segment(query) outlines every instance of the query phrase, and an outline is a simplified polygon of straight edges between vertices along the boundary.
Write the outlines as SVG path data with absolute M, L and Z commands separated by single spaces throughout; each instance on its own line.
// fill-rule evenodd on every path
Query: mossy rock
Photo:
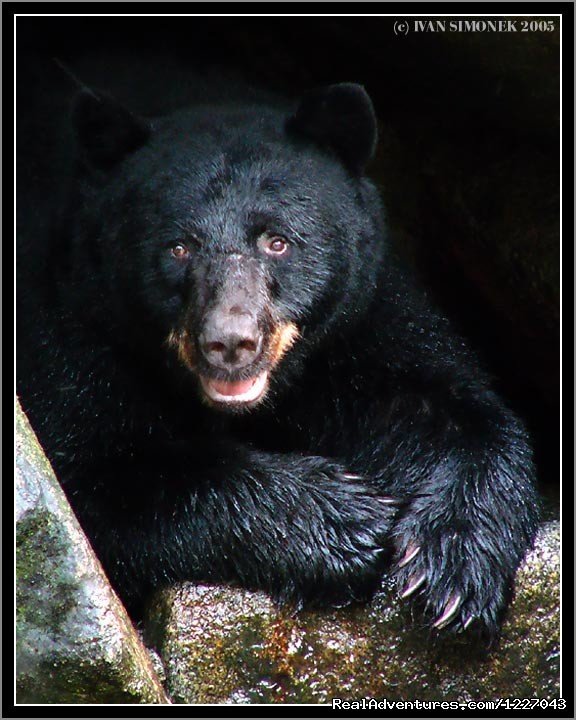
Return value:
M 164 703 L 168 701 L 145 649 L 119 600 L 113 592 L 56 479 L 21 409 L 17 404 L 16 467 L 16 556 L 17 590 L 16 657 L 16 703 Z
M 559 698 L 559 527 L 557 521 L 543 524 L 533 551 L 529 553 L 517 576 L 516 598 L 507 617 L 499 645 L 488 650 L 477 638 L 460 636 L 435 642 L 398 601 L 393 587 L 388 581 L 370 605 L 330 612 L 307 612 L 294 616 L 278 611 L 264 594 L 228 588 L 185 584 L 157 594 L 149 610 L 146 631 L 147 641 L 156 647 L 164 661 L 168 689 L 175 703 L 329 703 L 334 698 L 373 698 L 459 701 L 513 697 Z

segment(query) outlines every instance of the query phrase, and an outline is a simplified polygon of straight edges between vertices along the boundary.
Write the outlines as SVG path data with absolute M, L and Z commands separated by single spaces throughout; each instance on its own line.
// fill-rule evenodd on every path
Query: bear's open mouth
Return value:
M 231 404 L 253 403 L 259 400 L 264 394 L 267 388 L 269 371 L 265 371 L 255 377 L 244 380 L 232 381 L 228 381 L 218 380 L 201 375 L 200 376 L 201 385 L 207 397 L 214 402 Z
M 265 343 L 262 361 L 259 368 L 254 367 L 253 370 L 256 374 L 246 379 L 234 380 L 228 379 L 222 380 L 210 376 L 212 369 L 203 361 L 197 347 L 198 343 L 194 339 L 186 326 L 171 331 L 167 339 L 168 346 L 174 349 L 183 365 L 199 378 L 204 399 L 213 405 L 233 412 L 252 408 L 262 400 L 268 391 L 270 375 L 301 334 L 293 322 L 286 321 L 274 327 Z M 262 369 L 262 364 L 266 364 L 266 369 Z M 246 368 L 244 372 L 251 371 Z

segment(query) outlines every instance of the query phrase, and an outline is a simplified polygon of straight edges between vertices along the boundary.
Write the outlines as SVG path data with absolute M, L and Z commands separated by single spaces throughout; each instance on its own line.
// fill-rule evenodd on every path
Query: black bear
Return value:
M 512 589 L 514 573 L 533 538 L 538 516 L 530 446 L 522 424 L 498 397 L 473 353 L 399 266 L 390 243 L 377 190 L 364 174 L 376 146 L 377 126 L 372 103 L 362 86 L 344 83 L 309 92 L 299 103 L 222 102 L 196 106 L 159 117 L 140 117 L 103 93 L 86 89 L 76 98 L 71 116 L 76 157 L 67 184 L 45 181 L 43 201 L 56 211 L 48 233 L 44 212 L 26 201 L 27 183 L 20 179 L 18 387 L 24 407 L 73 506 L 113 584 L 136 618 L 151 588 L 181 580 L 239 584 L 295 606 L 338 606 L 369 599 L 386 571 L 396 574 L 401 597 L 417 599 L 431 627 L 461 630 L 471 626 L 495 635 Z

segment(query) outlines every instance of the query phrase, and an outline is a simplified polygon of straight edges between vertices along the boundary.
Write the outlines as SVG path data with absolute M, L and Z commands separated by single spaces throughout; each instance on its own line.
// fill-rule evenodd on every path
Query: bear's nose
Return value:
M 251 364 L 259 356 L 262 345 L 262 335 L 258 327 L 256 319 L 252 313 L 237 306 L 233 306 L 226 313 L 218 310 L 212 312 L 206 319 L 200 339 L 200 345 L 202 352 L 209 363 L 217 367 L 228 370 L 235 370 L 243 368 Z

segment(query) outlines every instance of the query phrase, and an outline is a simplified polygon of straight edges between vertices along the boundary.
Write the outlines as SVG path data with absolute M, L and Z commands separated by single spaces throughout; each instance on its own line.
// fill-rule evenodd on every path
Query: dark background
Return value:
M 46 97 L 73 96 L 75 85 L 53 60 L 62 62 L 84 83 L 112 91 L 122 100 L 139 101 L 135 86 L 146 86 L 151 73 L 157 72 L 164 92 L 151 91 L 148 106 L 160 112 L 170 92 L 178 99 L 189 75 L 212 77 L 214 70 L 241 75 L 253 84 L 292 96 L 321 83 L 352 81 L 364 84 L 374 101 L 380 124 L 380 148 L 369 173 L 379 185 L 388 209 L 390 226 L 400 248 L 438 301 L 482 355 L 501 392 L 528 423 L 534 438 L 540 477 L 548 494 L 554 495 L 559 473 L 559 110 L 560 18 L 552 18 L 556 30 L 507 33 L 414 33 L 396 37 L 392 18 L 366 17 L 152 17 L 51 17 L 17 18 L 17 113 L 20 128 L 32 122 L 35 111 L 28 98 L 39 91 Z M 523 18 L 513 18 L 519 28 Z

